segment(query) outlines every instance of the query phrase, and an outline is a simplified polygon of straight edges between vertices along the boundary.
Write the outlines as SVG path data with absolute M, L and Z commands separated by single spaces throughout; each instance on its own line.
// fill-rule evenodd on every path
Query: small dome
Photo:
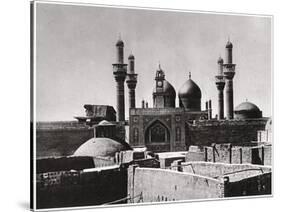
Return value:
M 123 47 L 124 45 L 123 41 L 120 39 L 119 39 L 116 44 L 116 46 L 120 46 Z
M 129 150 L 131 149 L 129 145 L 127 143 L 126 145 L 109 138 L 94 138 L 90 139 L 84 143 L 75 151 L 74 156 L 81 156 L 100 157 L 114 157 L 116 152 L 122 151 Z
M 180 89 L 178 94 L 179 98 L 194 98 L 201 99 L 201 91 L 199 87 L 193 80 L 190 79 L 188 80 L 184 83 Z
M 235 118 L 238 119 L 244 119 L 261 118 L 262 116 L 262 111 L 254 104 L 250 102 L 244 102 L 235 107 L 234 114 Z
M 235 107 L 235 111 L 260 111 L 258 107 L 254 104 L 250 102 L 244 102 Z
M 167 80 L 163 80 L 163 93 L 165 93 L 167 95 L 171 96 L 175 98 L 176 96 L 176 92 L 174 88 Z M 156 93 L 156 89 L 154 86 L 153 92 Z
M 233 45 L 229 40 L 226 45 L 226 48 L 233 48 Z
M 103 120 L 99 122 L 98 125 L 101 126 L 105 126 L 114 125 L 114 124 L 106 120 Z
M 130 54 L 128 58 L 129 59 L 135 59 L 134 55 L 132 54 Z
M 224 62 L 222 57 L 219 57 L 217 61 L 218 64 L 223 64 L 223 62 Z

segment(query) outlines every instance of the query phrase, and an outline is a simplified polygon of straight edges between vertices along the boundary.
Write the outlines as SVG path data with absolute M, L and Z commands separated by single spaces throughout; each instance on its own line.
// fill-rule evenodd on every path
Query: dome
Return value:
M 175 98 L 176 96 L 176 92 L 174 88 L 167 80 L 163 80 L 163 93 L 165 93 L 165 95 L 170 96 Z M 154 87 L 153 92 L 156 93 L 156 88 L 155 89 Z
M 107 126 L 114 125 L 114 124 L 106 120 L 103 120 L 99 122 L 98 125 L 101 126 Z
M 254 104 L 250 102 L 244 102 L 235 107 L 235 111 L 260 111 L 258 107 Z
M 135 59 L 134 55 L 132 54 L 130 54 L 128 58 L 129 59 Z
M 197 111 L 201 111 L 201 91 L 199 87 L 193 80 L 189 79 L 183 84 L 178 93 L 179 101 L 179 106 L 182 107 L 183 107 L 188 110 Z
M 233 48 L 233 45 L 229 40 L 226 45 L 226 48 Z
M 127 143 L 126 145 L 109 138 L 92 138 L 90 139 L 84 143 L 75 151 L 74 156 L 82 156 L 99 157 L 97 156 L 106 157 L 114 157 L 116 152 L 122 151 L 129 150 L 131 149 L 129 145 Z
M 123 48 L 124 44 L 123 41 L 120 39 L 119 39 L 116 44 L 116 46 L 122 46 Z
M 180 89 L 178 94 L 179 98 L 196 98 L 201 99 L 201 91 L 199 87 L 193 80 L 190 79 L 188 80 L 184 83 Z
M 262 111 L 254 104 L 250 102 L 244 102 L 235 107 L 234 112 L 235 118 L 238 119 L 242 119 L 257 118 L 261 118 L 262 116 Z

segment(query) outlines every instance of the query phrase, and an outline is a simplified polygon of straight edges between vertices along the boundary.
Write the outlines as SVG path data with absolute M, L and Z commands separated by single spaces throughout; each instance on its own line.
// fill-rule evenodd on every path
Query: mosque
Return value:
M 160 65 L 155 75 L 155 85 L 152 93 L 153 101 L 153 107 L 149 108 L 143 101 L 141 108 L 135 108 L 135 90 L 137 83 L 137 75 L 135 72 L 135 57 L 131 54 L 128 58 L 128 64 L 124 64 L 124 43 L 120 38 L 116 44 L 116 63 L 113 64 L 113 73 L 117 84 L 116 88 L 117 104 L 117 122 L 125 122 L 124 82 L 126 81 L 128 87 L 129 105 L 129 142 L 132 147 L 145 147 L 149 150 L 157 152 L 170 151 L 186 151 L 190 145 L 196 145 L 216 143 L 237 142 L 247 142 L 255 139 L 256 131 L 264 128 L 267 119 L 262 117 L 262 111 L 254 104 L 250 102 L 243 102 L 234 109 L 233 104 L 233 79 L 235 75 L 235 65 L 232 58 L 233 45 L 229 40 L 225 47 L 225 62 L 220 56 L 217 62 L 218 66 L 218 72 L 215 78 L 215 83 L 218 93 L 218 113 L 214 119 L 212 116 L 212 100 L 207 101 L 205 111 L 201 107 L 201 100 L 202 96 L 200 87 L 193 81 L 190 73 L 188 78 L 179 89 L 177 94 L 174 87 L 168 81 L 165 74 Z M 176 107 L 176 96 L 178 93 L 179 107 Z M 204 138 L 198 139 L 198 134 L 205 134 Z M 212 138 L 217 132 L 218 135 L 212 141 Z

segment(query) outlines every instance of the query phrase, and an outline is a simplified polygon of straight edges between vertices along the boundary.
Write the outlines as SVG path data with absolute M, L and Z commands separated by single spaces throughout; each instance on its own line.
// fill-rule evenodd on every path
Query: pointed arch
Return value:
M 145 135 L 145 142 L 146 144 L 153 143 L 169 143 L 170 141 L 170 133 L 168 127 L 163 123 L 159 120 L 155 120 L 146 128 Z

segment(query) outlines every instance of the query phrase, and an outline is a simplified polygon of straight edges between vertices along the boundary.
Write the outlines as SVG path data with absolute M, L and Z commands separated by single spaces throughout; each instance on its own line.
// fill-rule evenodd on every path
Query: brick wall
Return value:
M 95 171 L 85 172 L 82 171 L 69 174 L 64 173 L 60 185 L 56 185 L 44 187 L 37 187 L 37 207 L 41 209 L 46 208 L 70 207 L 81 206 L 85 206 L 105 204 L 114 201 L 127 197 L 127 169 L 121 168 L 101 169 Z M 126 200 L 122 201 L 117 202 L 119 203 L 125 203 Z
M 266 124 L 267 118 L 263 118 L 261 119 L 235 120 L 215 120 L 195 121 L 193 124 L 189 125 L 190 131 L 190 141 L 191 145 L 210 145 L 213 143 L 233 143 L 231 144 L 240 143 L 245 143 L 253 141 L 257 141 L 257 130 L 263 130 Z

